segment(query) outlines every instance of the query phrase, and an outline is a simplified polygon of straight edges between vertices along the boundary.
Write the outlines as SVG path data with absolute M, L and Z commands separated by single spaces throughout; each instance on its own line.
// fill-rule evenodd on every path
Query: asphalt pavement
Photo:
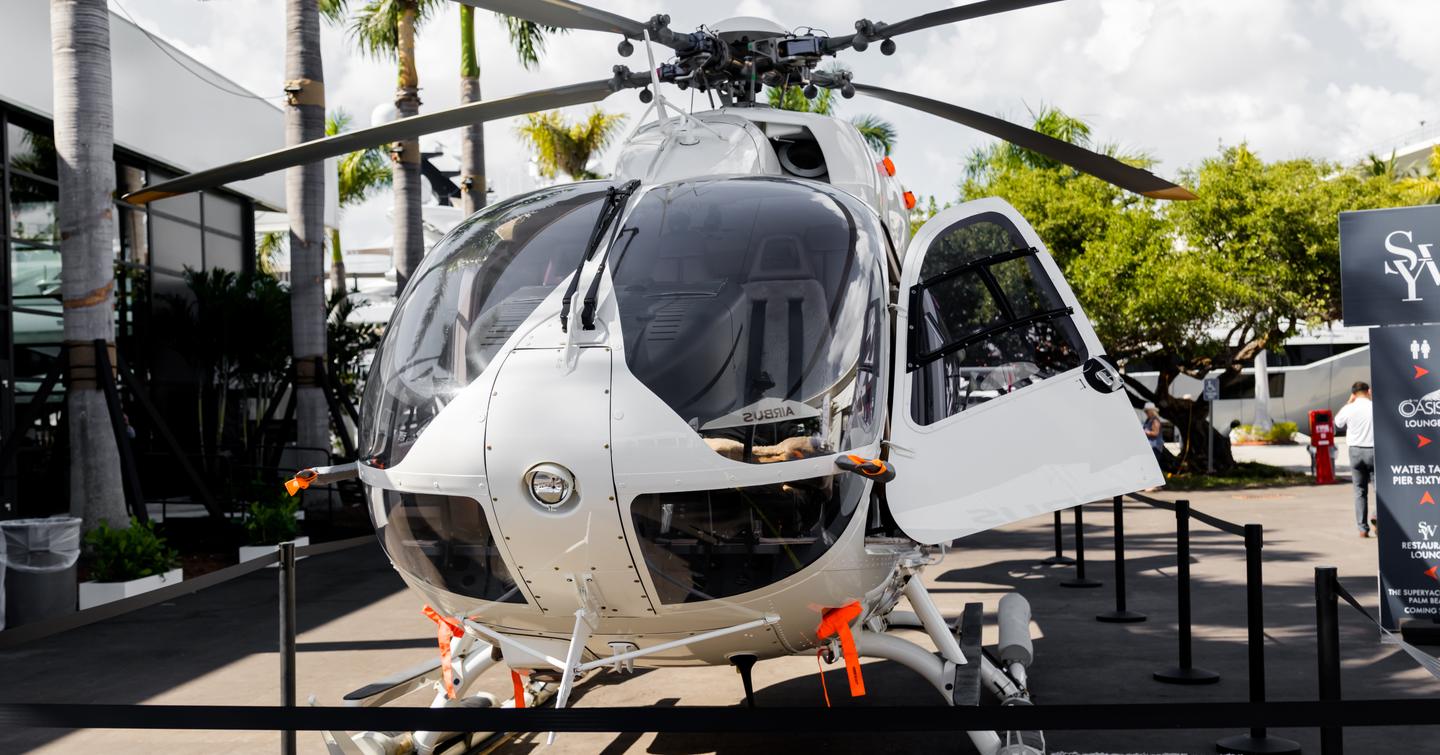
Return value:
M 1197 688 L 1153 682 L 1150 673 L 1176 663 L 1174 514 L 1139 503 L 1125 504 L 1130 608 L 1149 615 L 1143 624 L 1101 624 L 1093 617 L 1112 605 L 1111 505 L 1091 504 L 1084 513 L 1089 575 L 1106 583 L 1098 589 L 1067 589 L 1059 586 L 1075 569 L 1040 564 L 1053 547 L 1049 515 L 962 539 L 925 577 L 942 612 L 957 616 L 966 601 L 983 601 L 987 612 L 984 642 L 995 642 L 994 612 L 1000 596 L 1019 589 L 1034 606 L 1037 657 L 1030 676 L 1037 703 L 1241 701 L 1247 694 L 1243 548 L 1240 538 L 1195 524 L 1192 545 L 1195 664 L 1220 673 L 1220 683 Z M 2 701 L 206 704 L 273 704 L 278 702 L 274 572 L 265 571 L 161 605 L 0 654 L 0 697 Z M 1371 609 L 1375 609 L 1375 540 L 1356 538 L 1351 523 L 1349 485 L 1158 495 L 1189 498 L 1198 509 L 1240 524 L 1252 522 L 1265 526 L 1265 635 L 1270 699 L 1313 700 L 1316 694 L 1313 589 L 1313 566 L 1335 565 L 1345 585 Z M 407 592 L 376 546 L 304 560 L 299 567 L 299 698 L 333 705 L 354 688 L 434 656 L 434 625 L 421 615 L 419 598 Z M 546 753 L 658 753 L 678 755 L 800 748 L 834 752 L 972 752 L 966 737 L 888 731 L 865 735 L 758 736 L 737 731 L 708 735 L 562 734 Z M 27 729 L 6 731 L 0 752 L 78 753 L 273 752 L 279 747 L 276 733 Z M 736 705 L 744 698 L 738 676 L 730 668 L 693 668 L 602 675 L 579 690 L 576 706 Z M 1342 606 L 1343 691 L 1349 698 L 1436 697 L 1440 684 L 1393 646 L 1382 645 L 1374 627 Z M 1215 739 L 1238 731 L 1048 732 L 1053 752 L 1212 753 Z M 754 671 L 759 706 L 823 706 L 813 655 L 761 662 Z M 891 662 L 866 662 L 867 698 L 848 700 L 839 673 L 832 670 L 831 697 L 837 705 L 940 705 L 933 690 Z M 1352 752 L 1422 751 L 1437 733 L 1434 729 L 1349 729 L 1345 739 Z M 523 735 L 498 750 L 518 754 L 543 747 L 543 736 Z M 508 673 L 493 668 L 481 686 L 503 697 L 509 690 Z M 1276 730 L 1317 753 L 1318 737 L 1312 730 Z M 301 752 L 324 753 L 319 734 L 300 734 Z M 1073 555 L 1072 515 L 1066 514 L 1065 548 Z M 929 642 L 922 633 L 899 630 L 921 644 Z M 422 706 L 429 701 L 418 694 L 402 702 Z

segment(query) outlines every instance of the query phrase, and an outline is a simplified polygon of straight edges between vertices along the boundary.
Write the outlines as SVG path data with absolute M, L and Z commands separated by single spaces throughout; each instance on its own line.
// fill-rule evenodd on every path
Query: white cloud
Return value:
M 1376 148 L 1425 119 L 1439 123 L 1440 48 L 1430 39 L 1440 24 L 1440 3 L 1321 0 L 1212 0 L 1184 3 L 1160 0 L 1072 0 L 905 35 L 895 56 L 849 52 L 840 57 L 862 80 L 1025 121 L 1028 108 L 1049 104 L 1090 120 L 1099 139 L 1150 152 L 1168 175 L 1242 139 L 1269 159 L 1301 155 L 1348 157 Z M 266 95 L 277 93 L 283 77 L 283 0 L 121 0 L 141 23 L 244 86 Z M 642 20 L 662 11 L 672 15 L 672 29 L 690 29 L 734 15 L 763 15 L 790 29 L 809 25 L 844 35 L 858 17 L 892 22 L 958 2 L 919 0 L 804 2 L 797 0 L 743 0 L 724 7 L 712 0 L 589 0 L 598 7 Z M 608 76 L 610 66 L 621 61 L 640 71 L 646 67 L 643 49 L 623 62 L 615 53 L 616 36 L 581 31 L 552 38 L 538 70 L 524 71 L 516 62 L 501 25 L 482 12 L 479 23 L 483 90 L 490 97 Z M 964 156 L 989 138 L 927 115 L 862 97 L 841 104 L 844 117 L 872 111 L 894 122 L 900 134 L 895 157 L 901 176 L 916 193 L 952 197 Z M 372 108 L 393 98 L 394 66 L 360 57 L 341 30 L 326 28 L 323 37 L 328 100 L 367 123 Z M 421 30 L 418 59 L 425 113 L 458 104 L 456 9 L 446 6 Z M 528 156 L 508 121 L 487 124 L 487 166 L 499 190 L 523 173 Z M 388 239 L 388 194 L 347 212 L 344 231 L 349 244 L 379 244 Z M 602 107 L 638 118 L 644 109 L 632 91 L 606 99 Z M 454 133 L 437 136 L 448 149 L 459 149 Z

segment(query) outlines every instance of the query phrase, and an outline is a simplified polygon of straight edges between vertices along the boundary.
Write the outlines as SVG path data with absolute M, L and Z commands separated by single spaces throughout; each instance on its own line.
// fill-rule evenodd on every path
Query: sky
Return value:
M 1156 158 L 1155 173 L 1172 178 L 1224 146 L 1245 142 L 1267 160 L 1303 156 L 1352 161 L 1371 151 L 1387 154 L 1423 126 L 1440 134 L 1440 49 L 1432 37 L 1440 22 L 1440 3 L 1417 0 L 1064 0 L 1056 3 L 901 36 L 895 56 L 885 57 L 874 44 L 866 53 L 841 53 L 856 80 L 938 99 L 1025 123 L 1040 106 L 1054 106 L 1091 123 L 1096 139 Z M 110 6 L 256 94 L 279 96 L 283 80 L 284 0 L 110 0 Z M 944 0 L 738 0 L 590 0 L 597 7 L 644 21 L 660 11 L 672 16 L 671 29 L 688 30 L 735 15 L 765 16 L 788 28 L 812 27 L 837 35 L 851 32 L 856 18 L 892 22 L 957 3 Z M 538 68 L 526 71 L 518 63 L 498 19 L 482 12 L 477 19 L 484 95 L 488 98 L 605 77 L 616 62 L 644 69 L 643 48 L 627 60 L 616 53 L 617 35 L 580 31 L 551 37 Z M 890 120 L 898 129 L 897 174 L 917 195 L 954 199 L 964 157 L 991 139 L 953 123 L 862 96 L 839 103 L 842 117 L 873 113 Z M 378 107 L 393 100 L 395 64 L 362 56 L 343 29 L 325 26 L 322 36 L 327 105 L 347 109 L 363 127 Z M 443 7 L 422 26 L 416 43 L 423 113 L 458 105 L 458 13 L 454 4 Z M 524 184 L 529 154 L 508 120 L 486 124 L 487 169 L 496 191 L 508 194 Z M 388 245 L 390 195 L 386 193 L 345 211 L 340 223 L 347 248 Z M 645 110 L 634 90 L 613 95 L 599 106 L 629 115 L 628 131 Z M 425 141 L 458 156 L 458 134 L 450 131 Z M 691 97 L 670 88 L 671 100 L 687 106 Z

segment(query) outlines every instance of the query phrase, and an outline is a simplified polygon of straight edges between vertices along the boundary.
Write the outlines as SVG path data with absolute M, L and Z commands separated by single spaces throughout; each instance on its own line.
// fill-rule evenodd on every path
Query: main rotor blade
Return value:
M 875 42 L 911 32 L 943 25 L 1060 1 L 1056 0 L 983 0 L 976 2 L 923 14 L 891 24 L 874 24 L 874 33 L 865 35 L 867 41 Z M 828 44 L 829 49 L 836 50 L 852 47 L 856 34 L 831 38 Z M 863 20 L 857 23 L 857 28 L 872 23 Z
M 1152 198 L 1168 200 L 1192 200 L 1197 198 L 1192 192 L 1142 169 L 1127 164 L 1113 157 L 1104 155 L 1001 119 L 961 107 L 915 95 L 854 82 L 855 89 L 862 93 L 938 116 L 1000 138 L 1013 144 L 1033 151 L 1124 189 Z
M 880 38 L 887 38 L 911 32 L 943 25 L 1060 1 L 1061 0 L 982 0 L 982 1 L 932 12 L 887 25 L 880 32 Z
M 553 27 L 618 33 L 632 39 L 642 39 L 645 25 L 638 21 L 569 0 L 455 0 L 462 4 L 511 16 L 543 25 Z
M 473 124 L 550 109 L 602 100 L 620 86 L 618 78 L 569 85 L 526 93 L 500 99 L 476 102 L 433 113 L 405 118 L 381 125 L 302 143 L 237 162 L 199 171 L 143 188 L 124 197 L 127 202 L 140 204 L 255 177 L 294 166 L 315 162 L 354 151 Z

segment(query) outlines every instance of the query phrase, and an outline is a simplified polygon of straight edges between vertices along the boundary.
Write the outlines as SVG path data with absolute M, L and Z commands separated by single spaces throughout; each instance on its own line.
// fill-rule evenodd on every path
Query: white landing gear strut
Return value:
M 1018 594 L 1007 595 L 1000 605 L 1000 656 L 1011 669 L 1010 675 L 1000 670 L 980 651 L 981 607 L 979 603 L 968 604 L 957 633 L 953 632 L 933 603 L 919 576 L 915 573 L 906 584 L 904 590 L 914 612 L 895 612 L 893 626 L 915 626 L 926 631 L 938 649 L 935 653 L 903 638 L 866 629 L 854 633 L 859 655 L 892 660 L 912 670 L 930 683 L 950 705 L 978 705 L 981 689 L 1004 705 L 1031 705 L 1025 682 L 1025 669 L 1033 658 L 1029 633 L 1030 612 L 1028 602 Z M 981 755 L 1043 755 L 1045 746 L 1041 732 L 1005 732 L 1003 737 L 995 731 L 969 731 L 968 735 Z

